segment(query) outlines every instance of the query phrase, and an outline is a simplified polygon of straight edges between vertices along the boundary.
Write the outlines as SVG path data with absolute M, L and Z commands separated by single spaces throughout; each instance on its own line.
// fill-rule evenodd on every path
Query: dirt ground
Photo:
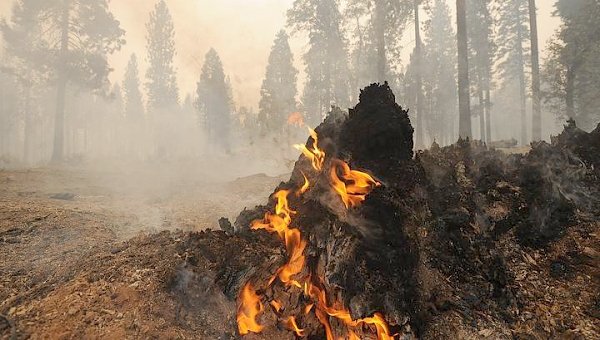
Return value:
M 214 250 L 225 250 L 233 260 L 253 253 L 258 260 L 276 256 L 277 246 L 266 247 L 268 236 L 249 246 L 248 239 L 220 232 L 204 233 L 206 229 L 218 229 L 217 220 L 224 216 L 233 221 L 240 211 L 264 202 L 280 182 L 288 179 L 290 174 L 274 177 L 259 175 L 218 179 L 185 166 L 178 170 L 151 168 L 125 169 L 109 168 L 90 170 L 79 166 L 0 172 L 0 339 L 236 339 L 235 300 L 214 286 L 217 265 L 222 279 L 230 272 L 244 271 L 236 263 L 252 264 L 250 260 L 230 261 Z M 507 233 L 493 241 L 493 250 L 502 258 L 507 278 L 486 277 L 492 274 L 477 271 L 472 262 L 457 263 L 461 258 L 440 258 L 438 276 L 430 278 L 440 292 L 453 292 L 450 296 L 432 294 L 430 332 L 422 338 L 439 339 L 450 333 L 465 339 L 598 339 L 600 332 L 600 244 L 599 223 L 596 215 L 583 217 L 547 248 L 535 249 L 519 245 L 514 233 Z M 460 231 L 459 238 L 422 245 L 426 249 L 446 246 L 467 251 L 475 246 L 488 247 L 478 241 L 479 229 Z M 486 296 L 496 296 L 494 288 L 474 284 L 500 280 L 505 288 L 498 296 L 507 298 L 506 307 L 496 306 L 496 314 L 503 311 L 507 316 L 499 318 L 488 310 L 495 300 L 486 301 Z M 499 205 L 489 216 L 506 214 L 506 207 Z M 193 264 L 191 271 L 181 263 Z M 487 261 L 478 265 L 486 268 Z
M 0 171 L 0 284 L 0 338 L 123 338 L 125 333 L 164 338 L 199 337 L 194 331 L 184 335 L 167 329 L 165 318 L 175 319 L 176 311 L 152 310 L 153 305 L 168 305 L 167 297 L 152 293 L 160 283 L 147 278 L 156 274 L 158 269 L 146 267 L 144 261 L 160 262 L 161 253 L 172 253 L 156 247 L 156 243 L 143 250 L 143 244 L 130 256 L 122 256 L 123 260 L 115 260 L 115 256 L 129 247 L 129 239 L 143 239 L 145 235 L 155 234 L 161 231 L 177 231 L 199 231 L 211 228 L 218 229 L 218 218 L 223 217 L 234 218 L 243 209 L 263 202 L 283 178 L 258 175 L 230 180 L 218 180 L 196 176 L 164 175 L 164 171 L 142 170 L 90 170 L 66 167 L 13 171 Z M 165 299 L 164 304 L 146 298 L 148 294 L 154 294 L 153 299 Z M 170 266 L 169 259 L 164 259 L 164 270 Z

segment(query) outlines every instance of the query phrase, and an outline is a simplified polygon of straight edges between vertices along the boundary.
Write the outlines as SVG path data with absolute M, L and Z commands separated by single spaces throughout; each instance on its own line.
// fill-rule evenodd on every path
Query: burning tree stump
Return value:
M 516 324 L 520 308 L 527 303 L 511 267 L 520 249 L 542 249 L 561 236 L 576 223 L 599 214 L 597 156 L 588 153 L 599 145 L 600 129 L 590 134 L 576 130 L 563 134 L 551 145 L 539 143 L 529 155 L 507 156 L 480 143 L 465 141 L 443 148 L 435 147 L 413 157 L 412 130 L 406 111 L 398 106 L 389 86 L 374 84 L 362 91 L 359 104 L 347 114 L 334 108 L 325 121 L 313 131 L 306 145 L 296 146 L 304 153 L 296 163 L 289 181 L 278 185 L 267 205 L 242 211 L 234 223 L 234 235 L 228 222 L 220 221 L 228 232 L 210 232 L 189 239 L 185 246 L 186 260 L 182 268 L 206 277 L 230 300 L 237 302 L 237 310 L 226 316 L 232 336 L 241 334 L 249 339 L 292 339 L 298 337 L 313 339 L 381 339 L 410 337 L 441 338 L 461 334 L 472 337 L 480 335 L 477 324 L 503 329 L 497 324 Z M 587 147 L 573 147 L 569 142 L 574 138 L 587 141 Z
M 333 110 L 323 124 L 315 130 L 306 146 L 299 146 L 305 155 L 296 163 L 290 181 L 279 185 L 270 205 L 242 213 L 236 224 L 243 233 L 250 233 L 245 226 L 249 221 L 256 233 L 263 229 L 279 235 L 287 247 L 288 263 L 274 273 L 262 269 L 245 278 L 249 283 L 241 287 L 239 320 L 241 333 L 263 333 L 268 339 L 270 330 L 278 328 L 278 324 L 308 338 L 366 337 L 370 334 L 381 339 L 390 338 L 414 315 L 418 294 L 416 290 L 415 271 L 418 260 L 415 241 L 410 237 L 411 227 L 398 204 L 399 199 L 412 191 L 422 174 L 412 159 L 412 129 L 406 112 L 397 105 L 393 94 L 387 85 L 372 85 L 362 92 L 359 105 L 347 116 L 337 108 Z M 271 315 L 262 318 L 262 325 L 258 321 L 260 314 Z M 278 277 L 266 278 L 265 273 Z

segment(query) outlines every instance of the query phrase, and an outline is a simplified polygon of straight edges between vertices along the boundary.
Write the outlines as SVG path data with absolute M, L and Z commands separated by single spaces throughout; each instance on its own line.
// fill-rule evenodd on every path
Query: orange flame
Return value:
M 253 221 L 251 226 L 253 230 L 263 229 L 271 233 L 276 233 L 285 244 L 288 257 L 287 263 L 280 267 L 270 280 L 269 285 L 277 278 L 287 286 L 293 286 L 304 290 L 304 295 L 312 301 L 303 308 L 305 316 L 313 310 L 319 322 L 324 326 L 327 340 L 336 340 L 329 318 L 332 317 L 342 322 L 347 327 L 347 337 L 352 340 L 359 340 L 357 333 L 366 327 L 376 331 L 378 340 L 393 340 L 395 335 L 390 335 L 389 327 L 382 314 L 376 313 L 371 317 L 357 320 L 353 320 L 349 309 L 345 308 L 342 302 L 335 300 L 330 305 L 327 296 L 323 279 L 319 277 L 314 278 L 310 275 L 303 277 L 299 281 L 292 278 L 302 272 L 306 261 L 304 253 L 308 242 L 303 239 L 299 229 L 290 228 L 292 217 L 296 212 L 290 208 L 288 197 L 292 190 L 280 190 L 271 197 L 277 201 L 274 213 L 267 212 L 262 220 Z M 373 188 L 382 185 L 367 173 L 349 169 L 349 164 L 334 158 L 330 172 L 330 183 L 335 192 L 342 198 L 346 208 L 357 206 L 364 201 Z M 241 335 L 251 332 L 259 333 L 264 327 L 257 323 L 256 318 L 264 309 L 259 297 L 249 283 L 240 292 L 238 312 L 238 327 Z M 297 146 L 312 163 L 313 168 L 321 172 L 325 159 L 325 153 L 318 148 L 318 136 L 314 130 L 309 130 L 314 141 L 310 149 L 303 145 Z M 285 327 L 300 337 L 304 336 L 306 330 L 299 328 L 294 316 L 290 316 L 284 322 Z M 299 197 L 308 191 L 311 183 L 303 172 L 304 182 L 303 186 L 294 192 Z M 273 299 L 270 304 L 277 314 L 283 309 L 282 303 Z
M 304 336 L 304 329 L 300 329 L 298 326 L 294 316 L 290 316 L 286 319 L 285 324 L 286 328 L 290 330 L 294 331 L 297 336 L 300 337 Z
M 288 200 L 289 190 L 280 190 L 272 196 L 277 200 L 274 214 L 267 212 L 263 220 L 254 221 L 251 228 L 255 230 L 259 229 L 263 229 L 273 233 L 277 233 L 281 239 L 285 242 L 287 251 L 289 258 L 287 263 L 279 269 L 276 275 L 271 278 L 269 285 L 274 281 L 275 277 L 279 277 L 280 280 L 287 285 L 293 285 L 301 288 L 301 284 L 297 281 L 292 279 L 293 276 L 301 272 L 304 266 L 305 261 L 304 250 L 307 242 L 303 240 L 299 229 L 289 229 L 292 220 L 291 216 L 296 213 L 289 206 Z
M 376 312 L 373 317 L 367 318 L 360 320 L 363 323 L 370 325 L 375 325 L 378 337 L 378 340 L 393 340 L 395 336 L 390 335 L 390 331 L 388 326 L 382 314 Z
M 318 136 L 316 132 L 312 129 L 308 128 L 310 135 L 313 140 L 313 145 L 309 148 L 303 144 L 298 144 L 293 146 L 303 153 L 305 157 L 311 160 L 313 168 L 317 171 L 321 171 L 322 169 L 325 158 L 325 152 L 318 147 Z
M 349 337 L 347 338 L 350 340 L 360 340 L 360 339 L 356 334 L 354 331 L 350 330 L 348 332 Z
M 249 332 L 258 333 L 262 331 L 263 327 L 257 322 L 256 318 L 263 310 L 263 305 L 251 284 L 247 283 L 243 288 L 238 299 L 240 302 L 238 307 L 237 320 L 239 333 L 242 335 L 248 334 Z
M 287 124 L 289 125 L 296 126 L 300 127 L 304 125 L 304 118 L 301 112 L 292 112 L 288 117 Z
M 285 240 L 287 230 L 291 222 L 291 217 L 295 212 L 290 209 L 287 197 L 291 191 L 288 190 L 280 190 L 271 196 L 277 200 L 275 210 L 275 214 L 267 212 L 263 220 L 256 220 L 252 222 L 251 229 L 255 230 L 262 229 L 272 233 L 277 233 L 282 240 Z
M 310 183 L 308 179 L 304 173 L 302 172 L 301 172 L 303 176 L 304 180 L 304 183 L 301 188 L 297 191 L 297 195 L 300 196 L 307 192 L 310 186 Z
M 288 285 L 293 285 L 301 289 L 302 285 L 297 281 L 292 279 L 291 277 L 299 273 L 303 270 L 305 261 L 304 251 L 307 245 L 306 241 L 302 239 L 301 232 L 297 229 L 289 229 L 286 233 L 285 239 L 287 252 L 289 257 L 288 261 L 284 266 L 279 269 L 278 278 L 284 283 Z
M 276 312 L 280 312 L 282 308 L 282 304 L 277 300 L 272 300 L 270 303 L 270 305 L 274 308 Z
M 371 192 L 373 188 L 382 185 L 366 173 L 354 170 L 351 170 L 348 164 L 338 159 L 332 161 L 332 167 L 330 171 L 330 178 L 332 187 L 341 198 L 346 208 L 349 208 L 357 206 L 365 200 L 367 195 Z M 341 179 L 339 174 L 337 173 L 341 172 Z

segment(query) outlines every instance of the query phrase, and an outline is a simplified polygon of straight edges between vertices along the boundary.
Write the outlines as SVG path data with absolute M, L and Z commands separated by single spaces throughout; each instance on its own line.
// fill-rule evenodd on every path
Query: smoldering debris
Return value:
M 570 126 L 550 144 L 538 143 L 525 155 L 508 155 L 479 142 L 464 140 L 447 147 L 436 147 L 413 156 L 412 129 L 405 110 L 398 106 L 388 85 L 373 85 L 362 91 L 359 104 L 347 115 L 335 108 L 325 122 L 315 129 L 326 156 L 320 172 L 312 170 L 312 161 L 301 155 L 288 182 L 281 183 L 274 191 L 289 190 L 293 193 L 305 180 L 312 183 L 302 195 L 288 195 L 292 219 L 288 227 L 298 229 L 306 242 L 304 250 L 305 264 L 292 278 L 299 280 L 307 275 L 318 278 L 318 288 L 327 296 L 325 304 L 347 312 L 353 321 L 379 314 L 395 338 L 566 337 L 597 338 L 600 334 L 594 304 L 600 290 L 600 269 L 592 259 L 600 247 L 600 224 L 598 154 L 600 128 L 588 134 Z M 235 314 L 239 305 L 238 296 L 247 283 L 252 283 L 260 300 L 255 318 L 262 328 L 246 337 L 250 339 L 291 339 L 299 335 L 288 320 L 292 316 L 303 337 L 315 340 L 328 337 L 322 318 L 329 320 L 331 333 L 343 335 L 352 330 L 369 339 L 377 332 L 369 323 L 355 329 L 331 314 L 304 313 L 312 301 L 302 290 L 271 279 L 289 260 L 289 249 L 273 233 L 250 229 L 251 221 L 263 219 L 281 203 L 274 197 L 262 206 L 242 211 L 233 224 L 222 222 L 223 231 L 162 233 L 129 240 L 122 252 L 90 259 L 77 276 L 86 278 L 109 274 L 116 285 L 134 268 L 151 268 L 142 285 L 131 288 L 146 298 L 122 302 L 123 310 L 139 310 L 143 305 L 156 312 L 137 317 L 138 326 L 124 329 L 125 335 L 147 337 L 177 334 L 182 337 L 239 338 Z M 323 200 L 332 189 L 329 168 L 331 160 L 340 159 L 352 168 L 367 172 L 379 181 L 360 204 L 342 213 Z M 24 317 L 15 317 L 22 334 L 36 331 L 26 325 Z M 211 303 L 193 303 L 192 296 L 199 296 Z M 148 325 L 159 319 L 165 331 Z M 107 326 L 119 321 L 106 318 Z M 315 146 L 312 137 L 306 147 Z

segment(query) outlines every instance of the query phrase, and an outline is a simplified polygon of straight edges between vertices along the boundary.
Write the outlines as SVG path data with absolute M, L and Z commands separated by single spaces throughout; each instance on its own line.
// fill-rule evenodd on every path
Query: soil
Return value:
M 0 339 L 43 338 L 200 338 L 215 339 L 234 328 L 221 321 L 230 322 L 235 303 L 206 291 L 195 292 L 214 302 L 218 313 L 213 314 L 204 309 L 197 314 L 187 316 L 179 311 L 180 306 L 173 298 L 173 289 L 165 281 L 179 265 L 185 255 L 181 245 L 188 232 L 197 232 L 211 228 L 218 229 L 218 219 L 223 216 L 233 218 L 245 207 L 251 207 L 263 201 L 283 178 L 257 175 L 229 181 L 202 183 L 202 180 L 165 179 L 154 171 L 141 171 L 132 176 L 127 174 L 73 167 L 0 172 L 0 297 Z M 219 320 L 222 315 L 228 315 L 229 319 Z M 186 318 L 194 321 L 188 325 Z

